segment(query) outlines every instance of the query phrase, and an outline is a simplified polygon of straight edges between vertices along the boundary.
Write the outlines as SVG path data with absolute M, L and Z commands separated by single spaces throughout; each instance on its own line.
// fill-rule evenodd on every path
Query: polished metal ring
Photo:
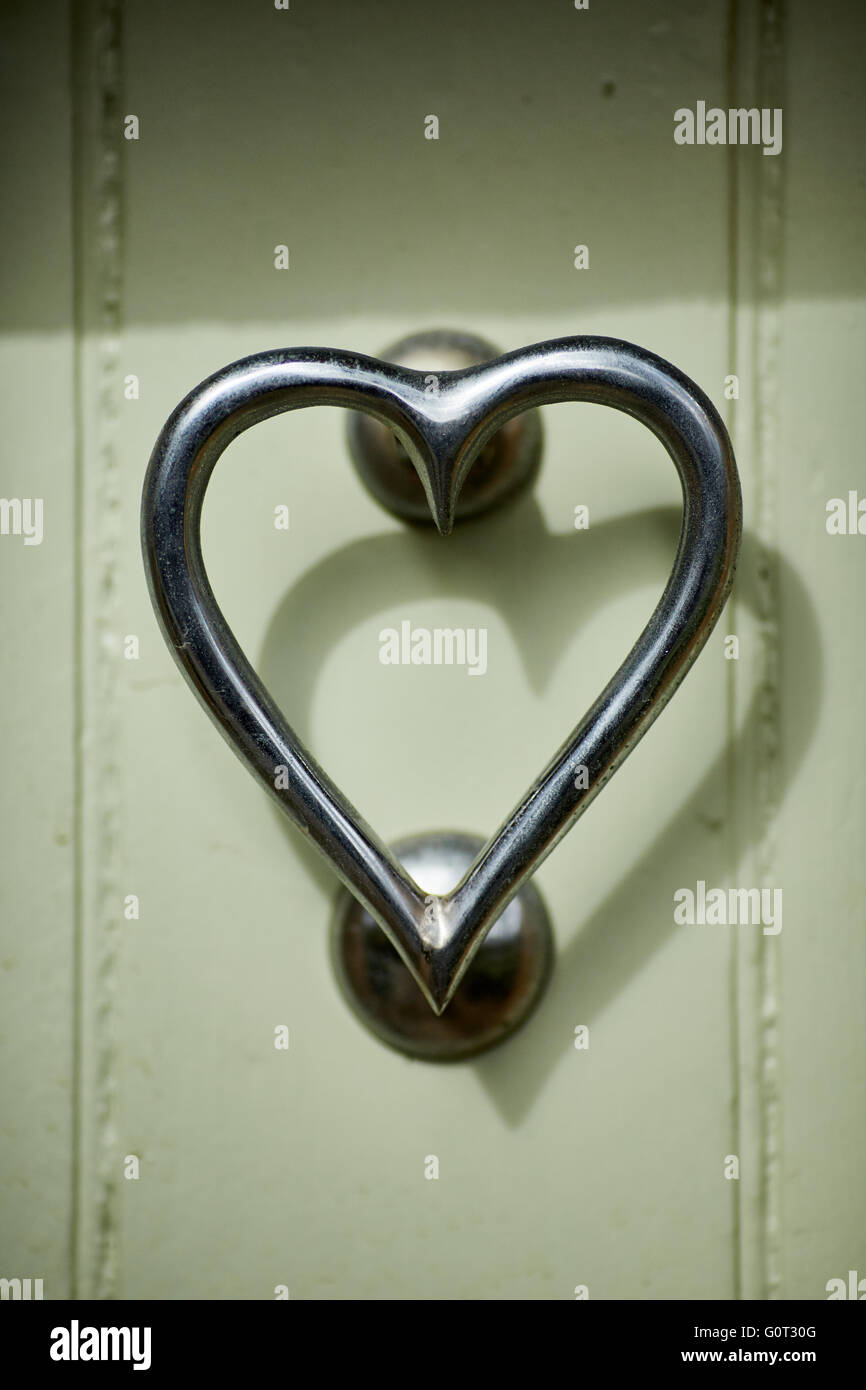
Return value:
M 344 350 L 301 348 L 263 352 L 228 365 L 193 390 L 172 413 L 156 443 L 147 472 L 142 503 L 142 546 L 151 595 L 165 638 L 187 680 L 224 736 L 291 821 L 316 845 L 366 914 L 384 931 L 436 1016 L 446 1009 L 484 939 L 529 878 L 594 799 L 671 697 L 710 635 L 732 583 L 741 530 L 741 495 L 733 453 L 722 420 L 705 394 L 679 370 L 653 354 L 621 340 L 575 336 L 534 345 L 463 370 L 441 372 L 433 395 L 424 373 Z M 317 405 L 344 407 L 373 416 L 395 434 L 417 470 L 434 520 L 444 535 L 451 531 L 462 484 L 486 443 L 513 417 L 545 404 L 578 400 L 614 407 L 641 421 L 661 440 L 677 468 L 683 491 L 682 527 L 672 574 L 647 625 L 619 670 L 492 838 L 478 849 L 459 881 L 443 891 L 425 892 L 349 803 L 302 744 L 246 659 L 223 616 L 208 581 L 202 556 L 200 526 L 204 496 L 214 465 L 239 433 L 281 412 Z

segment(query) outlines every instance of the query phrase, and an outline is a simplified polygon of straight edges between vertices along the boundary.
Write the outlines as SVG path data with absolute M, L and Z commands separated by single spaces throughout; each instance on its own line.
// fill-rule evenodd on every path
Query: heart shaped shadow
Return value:
M 308 737 L 315 684 L 326 658 L 344 635 L 395 601 L 474 599 L 498 611 L 508 625 L 532 691 L 541 692 L 549 685 L 568 637 L 605 602 L 665 578 L 678 536 L 681 516 L 675 508 L 655 508 L 596 524 L 579 535 L 548 532 L 536 500 L 525 497 L 508 510 L 488 517 L 483 524 L 456 531 L 444 548 L 438 535 L 415 530 L 365 538 L 333 552 L 294 583 L 276 607 L 261 647 L 260 671 L 280 704 L 293 710 L 301 736 Z M 570 924 L 559 921 L 560 936 L 571 926 L 568 945 L 559 953 L 544 1004 L 506 1046 L 470 1062 L 505 1122 L 516 1126 L 524 1119 L 551 1068 L 561 1060 L 577 1020 L 592 1025 L 612 999 L 676 930 L 672 920 L 646 919 L 646 885 L 649 868 L 670 863 L 672 880 L 687 881 L 684 865 L 697 861 L 707 882 L 730 882 L 738 866 L 722 822 L 708 819 L 706 807 L 727 806 L 730 768 L 742 768 L 760 716 L 760 691 L 754 691 L 735 734 L 675 809 L 645 852 L 630 865 L 606 900 L 586 919 L 577 912 Z M 787 620 L 808 653 L 786 723 L 784 778 L 790 781 L 809 746 L 820 706 L 822 661 L 819 624 L 806 589 L 790 562 L 758 545 L 745 530 L 735 591 L 738 602 L 760 614 L 759 563 L 777 571 L 784 594 Z M 333 878 L 319 855 L 278 816 L 290 848 L 326 893 L 333 889 Z M 586 869 L 576 842 L 573 901 L 579 902 Z M 538 623 L 546 604 L 558 605 L 558 623 Z M 663 817 L 668 799 L 663 786 L 658 789 L 659 814 Z M 522 565 L 513 564 L 518 546 Z

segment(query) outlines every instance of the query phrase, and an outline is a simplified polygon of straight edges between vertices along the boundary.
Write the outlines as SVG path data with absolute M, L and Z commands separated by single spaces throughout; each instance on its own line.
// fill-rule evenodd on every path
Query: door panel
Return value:
M 858 538 L 827 536 L 824 502 L 855 487 L 855 364 L 863 327 L 852 215 L 859 203 L 853 20 L 845 7 L 816 34 L 807 7 L 477 5 L 250 8 L 221 3 L 82 5 L 43 80 L 73 95 L 15 169 L 23 207 L 57 207 L 56 293 L 30 280 L 11 297 L 7 353 L 20 400 L 34 400 L 46 365 L 60 383 L 50 411 L 12 410 L 13 454 L 37 459 L 55 535 L 32 553 L 0 546 L 15 601 L 9 649 L 25 653 L 5 693 L 15 727 L 50 729 L 21 738 L 5 797 L 19 867 L 8 877 L 9 989 L 10 1191 L 3 1264 L 25 1273 L 42 1259 L 48 1297 L 271 1298 L 280 1284 L 298 1299 L 571 1299 L 582 1285 L 593 1299 L 824 1297 L 826 1281 L 866 1262 L 861 1243 L 863 917 L 859 894 L 863 739 L 852 714 L 863 667 L 853 590 L 864 573 Z M 405 333 L 443 324 L 485 335 L 505 349 L 576 332 L 623 337 L 668 358 L 708 391 L 731 428 L 744 489 L 745 537 L 735 596 L 685 685 L 612 783 L 536 876 L 553 920 L 557 957 L 549 991 L 528 1025 L 499 1049 L 456 1067 L 411 1062 L 366 1034 L 340 997 L 327 952 L 336 881 L 247 776 L 189 694 L 156 628 L 141 568 L 137 518 L 145 464 L 165 417 L 188 390 L 225 363 L 270 346 L 334 345 L 374 354 Z M 637 639 L 668 577 L 680 531 L 680 485 L 660 443 L 616 412 L 563 405 L 544 410 L 544 465 L 532 496 L 446 539 L 402 526 L 366 495 L 347 457 L 344 415 L 329 408 L 287 414 L 241 436 L 218 464 L 204 509 L 204 556 L 225 616 L 297 731 L 363 815 L 387 841 L 446 826 L 490 836 Z M 675 145 L 672 111 L 702 97 L 723 106 L 785 106 L 784 153 Z M 378 633 L 401 623 L 488 629 L 488 671 L 382 666 Z M 673 894 L 697 884 L 784 889 L 784 928 L 676 925 Z M 10 49 L 22 66 L 46 45 L 22 6 L 10 19 Z M 44 751 L 57 771 L 49 793 L 31 772 Z M 69 842 L 49 852 L 46 801 Z M 34 1002 L 51 1017 L 32 1044 Z M 439 140 L 424 140 L 427 114 L 439 115 Z M 138 115 L 139 139 L 121 137 L 127 115 Z

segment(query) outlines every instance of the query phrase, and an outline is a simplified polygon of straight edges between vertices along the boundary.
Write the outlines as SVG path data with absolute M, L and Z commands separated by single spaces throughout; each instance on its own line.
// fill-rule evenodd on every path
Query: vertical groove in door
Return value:
M 70 143 L 71 174 L 72 298 L 73 357 L 74 461 L 73 569 L 74 651 L 73 696 L 73 834 L 74 892 L 73 915 L 73 1015 L 71 1109 L 71 1208 L 69 1242 L 69 1283 L 71 1299 L 80 1298 L 79 1274 L 81 1231 L 82 1133 L 83 967 L 83 635 L 83 423 L 82 410 L 83 376 L 82 349 L 83 340 L 82 233 L 82 145 L 84 137 L 78 75 L 82 46 L 80 4 L 74 4 L 70 13 L 68 68 L 72 123 Z
M 728 613 L 729 632 L 745 617 L 744 595 L 754 616 L 754 638 L 731 665 L 728 709 L 729 731 L 748 717 L 735 745 L 731 740 L 727 791 L 737 824 L 730 827 L 730 861 L 736 868 L 739 886 L 775 888 L 777 826 L 780 804 L 780 619 L 777 538 L 778 445 L 780 412 L 779 353 L 783 285 L 785 154 L 766 156 L 754 146 L 729 145 L 729 272 L 734 289 L 729 304 L 730 371 L 738 374 L 743 400 L 728 402 L 728 421 L 739 461 L 744 493 L 744 545 L 739 577 Z M 740 1160 L 740 1179 L 735 1183 L 736 1297 L 747 1299 L 779 1298 L 782 1289 L 780 1205 L 782 1117 L 778 1069 L 780 1010 L 777 937 L 738 931 L 732 943 L 732 1058 L 738 1074 L 734 1087 L 736 1153 Z M 730 2 L 728 106 L 739 108 L 781 107 L 784 78 L 784 0 L 763 0 L 754 8 Z M 732 766 L 737 747 L 746 753 L 740 766 Z
M 73 196 L 73 248 L 76 417 L 76 632 L 75 791 L 76 841 L 73 1215 L 71 1225 L 71 1296 L 104 1299 L 117 1296 L 120 1160 L 117 1131 L 118 1055 L 115 1003 L 122 916 L 119 865 L 121 800 L 117 698 L 118 690 L 117 595 L 121 539 L 118 434 L 123 247 L 121 60 L 121 0 L 78 0 L 72 11 L 71 48 Z
M 781 705 L 779 576 L 776 556 L 779 471 L 778 450 L 780 405 L 779 362 L 783 284 L 785 164 L 784 144 L 778 154 L 758 161 L 754 337 L 754 411 L 752 419 L 755 478 L 755 531 L 757 535 L 757 588 L 760 652 L 760 692 L 753 788 L 757 817 L 756 862 L 760 888 L 775 886 L 774 869 L 781 780 L 780 709 Z M 781 1166 L 782 1124 L 778 1045 L 781 1011 L 779 981 L 778 938 L 761 933 L 759 938 L 760 1002 L 759 1061 L 760 1066 L 762 1259 L 766 1298 L 774 1299 L 781 1295 Z M 784 0 L 761 0 L 756 106 L 784 108 Z

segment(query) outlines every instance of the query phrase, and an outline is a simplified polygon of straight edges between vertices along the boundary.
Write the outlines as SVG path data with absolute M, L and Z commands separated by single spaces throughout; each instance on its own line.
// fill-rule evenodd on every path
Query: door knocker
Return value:
M 424 369 L 337 349 L 303 348 L 263 352 L 226 366 L 191 392 L 172 413 L 156 443 L 147 472 L 142 503 L 142 545 L 151 596 L 164 636 L 186 679 L 224 736 L 288 817 L 324 855 L 345 887 L 332 928 L 333 957 L 345 995 L 368 1027 L 393 1046 L 428 1060 L 453 1060 L 477 1053 L 508 1036 L 528 1015 L 544 989 L 551 963 L 551 933 L 542 900 L 528 880 L 608 781 L 679 686 L 720 615 L 732 582 L 741 531 L 740 487 L 731 445 L 719 414 L 701 390 L 671 364 L 630 343 L 598 336 L 548 341 L 484 361 L 484 346 L 458 337 L 452 347 L 473 365 L 439 370 L 434 393 Z M 651 429 L 667 448 L 681 479 L 684 507 L 677 557 L 663 594 L 631 653 L 489 842 L 441 832 L 387 848 L 300 742 L 241 651 L 211 590 L 201 555 L 200 522 L 207 482 L 221 453 L 240 432 L 280 412 L 322 404 L 356 410 L 350 432 L 353 457 L 369 489 L 404 520 L 421 521 L 424 505 L 444 536 L 457 521 L 507 501 L 532 482 L 538 462 L 537 406 L 577 399 L 622 409 Z M 411 343 L 391 355 L 412 362 Z

